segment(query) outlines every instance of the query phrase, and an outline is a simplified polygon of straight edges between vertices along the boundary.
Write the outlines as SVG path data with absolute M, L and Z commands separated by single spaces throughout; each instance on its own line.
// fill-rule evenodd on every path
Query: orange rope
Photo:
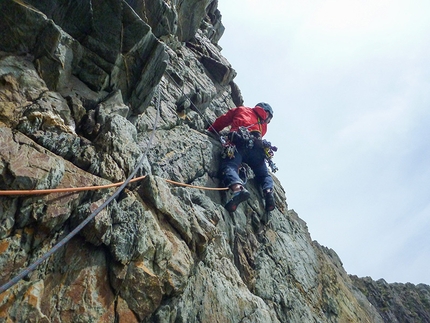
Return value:
M 114 183 L 105 185 L 97 186 L 82 187 L 74 188 L 61 188 L 53 189 L 31 190 L 8 190 L 4 191 L 0 190 L 0 196 L 3 195 L 34 195 L 45 194 L 60 193 L 69 192 L 86 191 L 103 189 L 107 188 L 116 187 L 121 185 L 125 182 Z M 128 182 L 135 182 L 144 179 L 146 175 L 131 180 Z
M 226 190 L 230 189 L 228 187 L 220 188 L 208 187 L 198 186 L 187 184 L 176 182 L 171 180 L 165 179 L 166 182 L 176 185 L 183 186 L 187 187 L 200 189 L 207 190 L 218 190 L 218 191 L 222 190 Z
M 104 189 L 114 187 L 121 186 L 124 182 L 114 183 L 105 185 L 84 187 L 72 188 L 43 189 L 41 190 L 0 190 L 0 196 L 23 195 L 36 195 L 58 193 L 86 191 Z M 228 190 L 228 188 L 217 188 L 197 186 L 176 182 L 171 180 L 165 179 L 166 182 L 176 185 L 207 190 Z M 148 175 L 143 175 L 145 176 L 138 177 L 134 179 L 130 180 L 130 183 L 138 181 L 143 179 Z

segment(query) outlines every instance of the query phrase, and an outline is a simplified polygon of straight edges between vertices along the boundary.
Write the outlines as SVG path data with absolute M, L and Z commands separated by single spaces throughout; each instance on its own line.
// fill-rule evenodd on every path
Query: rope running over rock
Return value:
M 160 88 L 157 105 L 157 112 L 153 126 L 153 130 L 146 148 L 136 166 L 130 175 L 112 195 L 100 206 L 81 223 L 65 237 L 61 240 L 48 251 L 33 263 L 8 282 L 0 287 L 0 294 L 4 292 L 13 286 L 30 273 L 68 242 L 77 234 L 92 220 L 117 197 L 130 182 L 137 173 L 145 160 L 147 154 L 155 136 L 157 126 L 160 114 Z
M 61 188 L 51 189 L 29 190 L 0 190 L 0 196 L 13 196 L 34 195 L 38 195 L 58 193 L 65 193 L 85 191 L 98 190 L 110 188 L 120 186 L 126 182 L 117 182 L 117 183 L 95 186 L 80 187 L 72 188 Z M 219 191 L 228 190 L 229 188 L 225 187 L 221 188 L 213 187 L 198 186 L 184 183 L 182 183 L 167 179 L 163 179 L 167 182 L 171 184 L 181 186 L 199 189 L 206 190 L 210 190 Z M 142 180 L 148 176 L 146 175 L 129 180 L 128 184 Z

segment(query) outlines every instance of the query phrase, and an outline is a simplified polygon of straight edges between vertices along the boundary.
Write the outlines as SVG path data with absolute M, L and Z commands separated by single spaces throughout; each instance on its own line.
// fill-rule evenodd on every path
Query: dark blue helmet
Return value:
M 273 117 L 273 111 L 272 107 L 267 103 L 261 102 L 256 105 L 257 106 L 258 106 L 262 108 L 269 114 L 272 119 Z

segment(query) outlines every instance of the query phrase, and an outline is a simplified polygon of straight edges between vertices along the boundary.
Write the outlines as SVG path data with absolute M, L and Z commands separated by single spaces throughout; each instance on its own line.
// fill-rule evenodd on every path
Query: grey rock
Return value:
M 20 137 L 19 135 L 15 137 L 10 129 L 5 127 L 0 127 L 0 156 L 3 163 L 3 182 L 7 188 L 20 190 L 54 188 L 59 184 L 63 177 L 65 170 L 65 166 L 63 161 L 48 154 L 41 149 L 33 148 L 29 145 L 22 145 L 27 142 L 26 138 Z
M 404 284 L 400 283 L 388 284 L 383 278 L 375 281 L 369 277 L 360 278 L 354 275 L 351 275 L 354 284 L 367 298 L 378 311 L 382 318 L 382 322 L 425 322 L 430 321 L 429 309 L 430 303 L 430 286 L 423 284 L 416 285 L 408 283 Z
M 139 17 L 151 26 L 152 31 L 156 37 L 160 37 L 165 36 L 172 34 L 176 34 L 177 28 L 178 20 L 177 14 L 176 7 L 163 0 L 149 1 L 151 0 L 126 0 L 129 5 L 138 13 Z
M 136 129 L 127 119 L 116 114 L 114 114 L 107 118 L 106 123 L 101 128 L 99 133 L 95 139 L 94 143 L 98 150 L 103 153 L 106 161 L 109 156 L 111 159 L 110 166 L 114 162 L 117 166 L 117 172 L 110 172 L 108 168 L 105 172 L 101 172 L 102 177 L 108 178 L 114 181 L 119 181 L 126 178 L 131 172 L 136 165 L 141 152 L 137 140 L 137 134 Z
M 223 207 L 230 195 L 222 185 L 218 171 L 222 147 L 217 136 L 208 136 L 205 130 L 216 118 L 244 100 L 234 79 L 237 73 L 222 55 L 218 41 L 224 31 L 217 0 L 150 1 L 144 0 L 12 1 L 0 1 L 0 190 L 87 187 L 86 191 L 31 195 L 0 195 L 0 284 L 4 284 L 47 252 L 89 216 L 96 215 L 76 236 L 0 297 L 0 322 L 220 322 L 427 322 L 429 314 L 429 287 L 425 285 L 393 284 L 348 275 L 335 251 L 312 241 L 307 225 L 294 210 L 288 209 L 286 193 L 274 175 L 276 210 L 267 215 L 260 190 L 251 171 L 247 185 L 252 197 L 230 215 Z M 117 189 L 113 187 L 94 190 L 89 188 L 114 183 L 118 186 L 141 163 L 137 174 L 147 176 L 126 186 L 106 208 L 94 214 Z
M 122 97 L 121 90 L 116 91 L 111 93 L 104 101 L 99 104 L 98 109 L 97 122 L 101 124 L 105 124 L 107 117 L 115 114 L 123 117 L 127 118 L 129 111 L 129 107 L 124 104 Z
M 178 1 L 176 8 L 178 15 L 178 38 L 182 41 L 188 41 L 193 38 L 197 31 L 203 19 L 207 13 L 207 9 L 209 5 L 213 0 L 205 0 L 201 1 L 195 0 L 185 0 L 183 1 Z

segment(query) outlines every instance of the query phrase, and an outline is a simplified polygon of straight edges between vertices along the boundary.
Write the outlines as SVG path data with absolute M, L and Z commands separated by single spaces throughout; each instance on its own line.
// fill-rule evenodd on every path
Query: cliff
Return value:
M 203 131 L 215 118 L 243 101 L 239 88 L 233 81 L 236 74 L 217 44 L 224 31 L 216 0 L 75 0 L 0 0 L 0 191 L 0 283 L 3 287 L 40 258 L 47 258 L 0 294 L 0 322 L 128 322 L 265 322 L 430 322 L 430 286 L 393 284 L 348 275 L 335 252 L 312 241 L 305 222 L 287 206 L 285 192 L 274 175 L 276 208 L 268 222 L 258 189 L 251 174 L 247 186 L 253 197 L 231 215 L 222 208 L 228 197 L 226 190 L 208 190 L 221 187 L 218 171 L 221 144 Z M 55 189 L 65 188 L 66 192 L 25 195 L 11 191 Z M 122 188 L 103 186 L 124 181 L 132 173 L 143 178 Z M 89 187 L 81 191 L 66 191 L 78 187 Z M 81 231 L 80 225 L 91 218 Z

